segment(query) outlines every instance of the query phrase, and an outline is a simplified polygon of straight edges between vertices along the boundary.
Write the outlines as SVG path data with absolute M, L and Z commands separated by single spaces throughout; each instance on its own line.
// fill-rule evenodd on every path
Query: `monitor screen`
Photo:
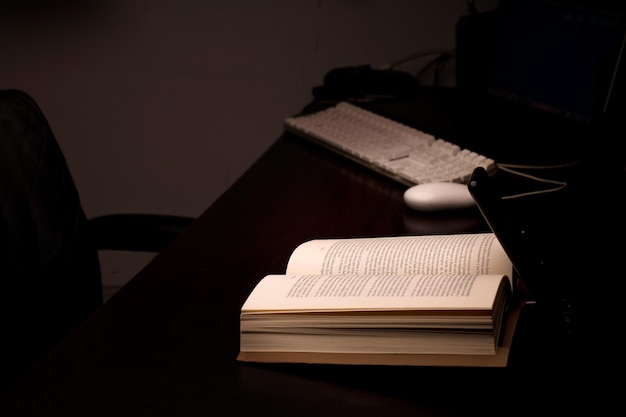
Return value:
M 567 118 L 588 123 L 600 114 L 606 112 L 610 104 L 624 43 L 624 29 L 621 13 L 608 7 L 598 8 L 599 1 L 587 2 L 595 6 L 591 7 L 579 2 L 536 0 L 507 0 L 500 4 L 500 27 L 487 81 L 487 91 L 490 95 Z

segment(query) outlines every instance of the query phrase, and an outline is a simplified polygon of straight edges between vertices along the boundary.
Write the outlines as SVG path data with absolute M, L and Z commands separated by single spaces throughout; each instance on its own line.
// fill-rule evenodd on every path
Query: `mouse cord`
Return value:
M 533 175 L 520 171 L 520 169 L 556 169 L 563 168 L 579 164 L 582 161 L 576 161 L 557 165 L 544 165 L 546 166 L 530 165 L 504 164 L 503 163 L 497 164 L 497 167 L 502 170 L 509 173 L 536 181 L 544 183 L 554 184 L 555 186 L 551 188 L 520 193 L 501 197 L 503 199 L 511 199 L 540 194 L 558 191 L 564 188 L 569 184 L 565 181 L 561 181 L 544 178 Z

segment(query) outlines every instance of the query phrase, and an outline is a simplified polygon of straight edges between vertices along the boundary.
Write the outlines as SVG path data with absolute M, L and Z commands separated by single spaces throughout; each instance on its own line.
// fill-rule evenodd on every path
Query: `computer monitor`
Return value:
M 501 162 L 529 161 L 540 164 L 565 162 L 581 157 L 598 159 L 611 158 L 623 165 L 624 157 L 626 101 L 626 57 L 624 53 L 626 30 L 626 2 L 595 0 L 502 0 L 496 11 L 463 18 L 457 28 L 457 83 L 463 97 L 462 106 L 463 130 L 477 139 L 472 148 Z
M 488 94 L 566 118 L 590 124 L 609 112 L 618 100 L 618 79 L 620 75 L 625 32 L 622 10 L 599 1 L 504 0 L 500 7 L 500 25 L 487 79 L 487 90 Z

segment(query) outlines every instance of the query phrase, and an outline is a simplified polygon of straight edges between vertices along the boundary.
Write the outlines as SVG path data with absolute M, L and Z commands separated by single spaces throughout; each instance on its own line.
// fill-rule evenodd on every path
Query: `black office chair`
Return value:
M 88 219 L 83 210 L 77 190 L 63 154 L 44 115 L 35 101 L 25 92 L 13 89 L 0 90 L 0 392 L 8 387 L 91 314 L 104 302 L 98 249 L 159 252 L 195 219 L 189 217 L 152 214 L 114 214 Z

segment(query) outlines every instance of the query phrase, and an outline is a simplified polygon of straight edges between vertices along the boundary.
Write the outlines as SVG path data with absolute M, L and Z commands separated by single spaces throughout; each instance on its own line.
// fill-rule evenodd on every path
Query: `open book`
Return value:
M 347 364 L 380 364 L 458 366 L 506 366 L 510 344 L 517 320 L 518 310 L 512 302 L 512 264 L 493 233 L 310 240 L 298 246 L 290 256 L 285 275 L 268 275 L 257 284 L 241 308 L 239 361 Z

